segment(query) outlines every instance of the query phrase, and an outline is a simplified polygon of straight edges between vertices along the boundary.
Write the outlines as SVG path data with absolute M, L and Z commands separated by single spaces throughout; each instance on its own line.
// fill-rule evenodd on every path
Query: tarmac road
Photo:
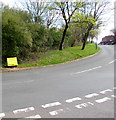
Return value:
M 114 83 L 114 64 L 116 59 L 115 56 L 114 46 L 108 45 L 109 46 L 103 45 L 105 46 L 99 46 L 102 48 L 101 52 L 94 56 L 81 60 L 58 65 L 38 68 L 35 69 L 16 72 L 3 73 L 2 78 L 2 112 L 4 112 L 0 114 L 0 117 L 17 118 L 23 118 L 27 117 L 34 118 L 114 118 L 114 99 L 115 97 L 114 92 L 115 88 Z

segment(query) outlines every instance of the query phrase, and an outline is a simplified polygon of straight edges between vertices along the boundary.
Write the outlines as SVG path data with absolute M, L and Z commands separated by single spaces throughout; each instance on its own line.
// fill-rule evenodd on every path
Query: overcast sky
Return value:
M 101 40 L 104 36 L 111 35 L 112 34 L 111 30 L 114 29 L 114 12 L 113 7 L 114 9 L 114 3 L 116 0 L 112 0 L 109 2 L 111 2 L 109 6 L 108 7 L 109 10 L 107 12 L 103 17 L 103 20 L 106 22 L 104 24 L 106 25 L 100 28 L 101 33 L 98 35 L 98 41 L 102 41 Z M 115 7 L 116 7 L 116 6 L 115 5 Z M 111 9 L 112 9 L 112 10 L 111 11 Z
M 97 41 L 100 42 L 104 36 L 111 35 L 112 34 L 110 30 L 112 30 L 114 27 L 114 10 L 109 10 L 114 8 L 114 3 L 116 0 L 108 0 L 110 1 L 110 5 L 108 6 L 107 15 L 106 13 L 103 17 L 104 22 L 105 20 L 104 26 L 100 28 L 100 35 L 99 33 Z M 2 2 L 7 5 L 12 6 L 17 6 L 15 4 L 16 2 L 18 6 L 21 7 L 21 6 L 20 2 L 17 2 L 22 0 L 0 0 L 0 2 Z

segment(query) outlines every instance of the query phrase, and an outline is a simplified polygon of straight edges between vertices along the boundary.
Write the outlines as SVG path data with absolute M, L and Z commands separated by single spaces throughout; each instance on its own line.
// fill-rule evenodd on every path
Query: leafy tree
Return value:
M 28 26 L 27 27 L 30 32 L 31 32 L 32 40 L 32 52 L 34 52 L 43 51 L 45 48 L 45 46 L 44 46 L 46 42 L 46 37 L 45 39 L 46 35 L 46 31 L 45 27 L 36 23 L 30 23 L 26 25 Z
M 91 30 L 89 34 L 89 38 L 91 39 L 90 42 L 92 43 L 93 42 L 93 38 L 97 38 L 97 36 L 99 32 L 99 31 L 95 29 L 96 30 Z
M 32 44 L 32 40 L 31 35 L 29 31 L 27 31 L 24 21 L 16 14 L 15 9 L 10 9 L 9 7 L 5 6 L 4 9 L 2 16 L 2 39 L 3 47 L 2 45 L 3 52 L 2 57 L 3 55 L 3 60 L 5 61 L 7 57 L 11 57 L 15 56 L 19 58 L 20 59 L 21 57 L 24 58 L 28 56 L 29 52 L 30 49 Z
M 101 17 L 103 14 L 105 10 L 105 8 L 108 4 L 109 2 L 102 1 L 96 2 L 89 2 L 85 1 L 87 2 L 83 2 L 83 6 L 81 10 L 80 12 L 79 10 L 78 14 L 77 12 L 74 18 L 74 21 L 72 21 L 78 24 L 80 24 L 80 27 L 85 29 L 83 29 L 82 40 L 83 43 L 82 50 L 84 50 L 86 43 L 87 40 L 89 36 L 90 31 L 93 29 L 94 29 L 95 26 L 99 27 L 102 23 L 101 21 Z
M 81 36 L 82 33 L 80 27 L 79 28 L 78 24 L 71 24 L 69 27 L 69 31 L 71 32 L 70 39 L 70 46 L 73 47 L 76 45 L 77 42 L 77 44 L 82 41 L 82 34 Z
M 50 28 L 48 32 L 49 36 L 47 41 L 47 45 L 45 46 L 47 46 L 51 49 L 58 49 L 61 38 L 61 34 L 62 30 L 60 29 L 55 28 L 57 27 L 54 27 Z
M 55 2 L 55 3 L 57 7 L 56 9 L 60 11 L 61 11 L 62 16 L 65 22 L 65 25 L 64 30 L 62 34 L 62 38 L 59 46 L 59 50 L 62 50 L 63 49 L 63 45 L 67 30 L 69 27 L 70 22 L 73 15 L 74 15 L 75 11 L 81 7 L 81 2 L 72 2 L 64 1 L 62 2 Z
M 18 16 L 19 15 L 20 18 L 26 23 L 31 23 L 32 21 L 32 17 L 27 11 L 21 10 L 15 10 L 15 12 Z

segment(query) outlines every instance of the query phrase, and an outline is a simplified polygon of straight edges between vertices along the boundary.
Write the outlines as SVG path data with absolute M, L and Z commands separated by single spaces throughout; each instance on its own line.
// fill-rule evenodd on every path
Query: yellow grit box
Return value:
M 10 57 L 12 58 L 7 58 L 7 65 L 10 66 L 17 66 L 18 65 L 17 58 L 18 57 Z

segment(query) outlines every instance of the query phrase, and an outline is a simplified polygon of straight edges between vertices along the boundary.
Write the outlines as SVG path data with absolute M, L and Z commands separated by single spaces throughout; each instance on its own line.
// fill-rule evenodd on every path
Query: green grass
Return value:
M 65 62 L 74 60 L 86 57 L 86 56 L 90 56 L 90 55 L 94 54 L 100 50 L 99 46 L 96 50 L 96 46 L 93 44 L 88 44 L 84 50 L 81 50 L 81 46 L 76 47 L 72 47 L 65 49 L 61 51 L 57 50 L 49 52 L 47 52 L 41 55 L 41 57 L 34 62 L 30 63 L 26 63 L 18 65 L 18 67 L 22 68 L 27 67 L 43 66 L 56 64 L 63 63 Z

